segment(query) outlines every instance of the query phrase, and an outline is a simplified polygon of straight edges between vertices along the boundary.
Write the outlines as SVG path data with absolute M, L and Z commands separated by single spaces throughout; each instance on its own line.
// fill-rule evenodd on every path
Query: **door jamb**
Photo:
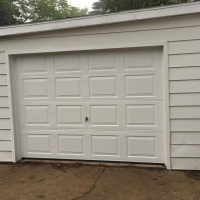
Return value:
M 10 111 L 11 121 L 12 146 L 12 150 L 13 162 L 15 162 L 21 159 L 21 155 L 18 135 L 16 126 L 17 128 L 15 117 L 16 110 L 14 109 L 16 108 L 15 103 L 15 97 L 14 99 L 15 94 L 13 88 L 13 84 L 12 80 L 13 74 L 13 69 L 12 56 L 19 55 L 47 53 L 69 52 L 82 51 L 101 50 L 116 49 L 129 48 L 152 47 L 159 47 L 159 46 L 163 48 L 163 66 L 164 68 L 163 73 L 164 81 L 163 79 L 164 89 L 164 123 L 165 131 L 164 129 L 165 135 L 165 164 L 167 168 L 167 169 L 171 169 L 171 160 L 170 143 L 171 139 L 170 138 L 170 127 L 169 104 L 169 83 L 168 60 L 168 42 L 155 42 L 153 43 L 129 43 L 114 46 L 104 46 L 100 47 L 100 46 L 88 48 L 78 48 L 54 49 L 48 50 L 50 49 L 36 49 L 32 50 L 14 51 L 8 51 L 5 53 L 6 57 L 6 63 L 8 79 L 9 100 Z

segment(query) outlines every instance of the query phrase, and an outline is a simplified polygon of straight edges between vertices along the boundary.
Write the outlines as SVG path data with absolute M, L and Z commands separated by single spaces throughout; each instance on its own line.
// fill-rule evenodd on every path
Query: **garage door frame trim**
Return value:
M 170 154 L 170 131 L 169 108 L 169 87 L 168 64 L 168 42 L 157 42 L 153 43 L 129 43 L 112 46 L 104 46 L 100 47 L 100 46 L 95 47 L 95 46 L 88 48 L 76 48 L 54 49 L 36 49 L 32 50 L 14 51 L 9 51 L 5 52 L 6 60 L 6 64 L 8 79 L 9 100 L 10 112 L 11 127 L 12 139 L 12 161 L 15 162 L 21 159 L 21 155 L 19 145 L 19 140 L 18 135 L 16 130 L 16 126 L 17 122 L 15 112 L 14 91 L 12 85 L 12 78 L 13 74 L 12 69 L 13 64 L 12 63 L 12 56 L 19 55 L 46 53 L 72 52 L 80 51 L 103 50 L 115 49 L 130 48 L 153 47 L 162 47 L 163 49 L 163 73 L 164 81 L 163 79 L 164 89 L 164 117 L 165 147 L 164 152 L 165 150 L 165 164 L 167 168 L 167 169 L 171 169 Z

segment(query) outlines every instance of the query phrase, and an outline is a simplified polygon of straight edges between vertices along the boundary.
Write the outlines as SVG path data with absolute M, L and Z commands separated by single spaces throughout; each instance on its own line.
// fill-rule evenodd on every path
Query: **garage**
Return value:
M 183 4 L 123 12 L 89 16 L 52 21 L 0 27 L 0 162 L 14 163 L 23 159 L 56 159 L 64 160 L 121 162 L 149 164 L 164 164 L 167 169 L 184 170 L 200 170 L 200 60 L 200 23 L 199 19 L 200 1 Z
M 42 158 L 90 160 L 101 160 L 139 162 L 164 163 L 164 153 L 163 84 L 162 48 L 157 48 L 134 48 L 119 50 L 84 51 L 80 52 L 69 52 L 52 54 L 20 56 L 14 58 L 13 74 L 15 79 L 14 84 L 14 91 L 18 91 L 15 96 L 17 117 L 18 119 L 22 157 L 27 158 Z

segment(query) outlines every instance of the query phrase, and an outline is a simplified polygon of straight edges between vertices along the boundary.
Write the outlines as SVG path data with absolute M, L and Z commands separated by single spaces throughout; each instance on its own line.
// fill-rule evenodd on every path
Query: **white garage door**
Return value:
M 97 51 L 78 52 L 70 53 L 61 53 L 19 56 L 14 58 L 14 85 L 16 108 L 17 129 L 19 134 L 22 157 L 27 158 L 50 158 L 63 159 L 96 160 L 142 162 L 155 163 L 164 163 L 164 157 L 163 86 L 162 48 L 136 48 L 132 49 Z

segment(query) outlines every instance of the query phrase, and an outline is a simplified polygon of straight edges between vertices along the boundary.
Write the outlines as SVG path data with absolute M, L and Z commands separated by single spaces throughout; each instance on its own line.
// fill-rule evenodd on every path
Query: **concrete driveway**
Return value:
M 168 171 L 162 168 L 140 167 L 135 165 L 131 165 L 116 167 L 113 165 L 109 166 L 99 165 L 84 165 L 77 163 L 68 164 L 46 163 L 34 163 L 26 162 L 13 165 L 0 164 L 0 200 L 38 200 L 42 199 L 49 200 L 160 200 L 164 199 L 169 200 L 200 200 L 200 172 L 195 172 Z

